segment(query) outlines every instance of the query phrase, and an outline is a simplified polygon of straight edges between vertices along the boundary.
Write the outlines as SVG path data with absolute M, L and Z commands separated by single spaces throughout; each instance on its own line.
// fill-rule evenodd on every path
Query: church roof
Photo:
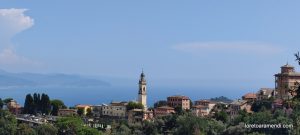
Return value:
M 291 64 L 290 66 L 288 63 L 284 65 L 280 68 L 294 68 Z

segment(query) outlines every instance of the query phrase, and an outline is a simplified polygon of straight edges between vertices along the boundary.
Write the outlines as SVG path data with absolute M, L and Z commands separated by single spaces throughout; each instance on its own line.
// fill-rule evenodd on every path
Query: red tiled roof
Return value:
M 257 98 L 256 94 L 252 93 L 248 93 L 244 95 L 243 98 L 248 99 L 252 99 Z

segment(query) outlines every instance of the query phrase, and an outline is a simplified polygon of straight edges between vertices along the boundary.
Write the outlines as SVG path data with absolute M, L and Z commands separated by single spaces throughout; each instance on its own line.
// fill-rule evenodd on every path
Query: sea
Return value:
M 138 94 L 138 88 L 126 86 L 122 87 L 118 86 L 96 87 L 34 87 L 18 87 L 0 88 L 0 98 L 4 99 L 7 98 L 12 98 L 18 102 L 22 107 L 24 104 L 25 98 L 27 94 L 40 93 L 40 94 L 44 93 L 49 95 L 50 99 L 59 99 L 63 101 L 69 108 L 78 104 L 87 104 L 91 105 L 108 104 L 113 101 L 133 101 L 137 100 Z M 222 88 L 200 88 L 178 87 L 174 88 L 170 87 L 147 87 L 147 96 L 148 106 L 152 106 L 157 101 L 161 100 L 165 100 L 169 96 L 178 95 L 182 95 L 189 96 L 191 100 L 208 99 L 221 96 L 225 96 L 231 99 L 236 99 L 241 97 L 246 92 L 236 88 L 230 88 L 226 89 Z

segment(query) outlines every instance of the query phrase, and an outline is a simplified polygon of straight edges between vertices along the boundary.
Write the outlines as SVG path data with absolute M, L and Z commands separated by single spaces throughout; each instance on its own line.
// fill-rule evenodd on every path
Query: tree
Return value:
M 41 124 L 43 125 L 39 125 L 36 129 L 37 134 L 40 135 L 56 135 L 58 133 L 58 129 L 56 127 L 49 124 Z
M 63 109 L 67 108 L 64 103 L 63 101 L 56 99 L 55 100 L 51 100 L 51 109 L 52 107 L 51 113 L 52 115 L 57 116 L 58 115 L 58 111 L 59 109 Z
M 45 114 L 49 114 L 51 110 L 51 102 L 49 96 L 43 93 L 41 97 L 40 108 L 42 113 Z
M 59 118 L 56 123 L 56 127 L 58 128 L 58 135 L 99 135 L 102 133 L 95 129 L 84 126 L 84 124 L 81 118 L 79 117 L 61 117 L 63 118 Z
M 18 128 L 17 135 L 36 135 L 36 133 L 34 129 L 30 127 L 26 124 L 22 123 L 23 124 L 19 124 Z
M 222 111 L 216 113 L 215 116 L 216 120 L 221 121 L 224 123 L 227 123 L 229 119 L 229 118 L 228 114 L 226 112 L 222 110 Z
M 3 109 L 4 104 L 1 98 L 0 99 L 0 109 Z
M 88 127 L 83 127 L 85 126 L 81 127 L 78 131 L 78 135 L 100 135 L 101 133 L 96 129 Z
M 55 124 L 58 129 L 58 135 L 73 135 L 78 134 L 78 130 L 83 126 L 83 121 L 78 117 L 62 117 L 57 120 L 56 124 Z
M 0 110 L 0 135 L 14 135 L 16 133 L 17 127 L 17 122 L 16 118 L 12 114 L 5 110 Z
M 254 102 L 251 107 L 252 111 L 257 112 L 262 111 L 263 107 L 264 108 L 268 110 L 270 110 L 272 107 L 272 101 L 270 100 L 261 100 L 257 101 L 254 101 Z
M 6 104 L 10 102 L 10 101 L 14 99 L 12 98 L 7 98 L 3 100 L 4 104 Z
M 126 105 L 127 110 L 138 109 L 144 109 L 144 105 L 141 103 L 134 102 L 130 101 L 127 106 Z
M 40 94 L 34 93 L 33 96 L 33 103 L 34 101 L 33 109 L 34 107 L 33 111 L 34 109 L 34 114 L 40 113 L 40 106 L 41 108 L 40 101 Z
M 91 117 L 93 116 L 92 110 L 93 109 L 89 108 L 87 110 L 86 116 Z
M 82 108 L 78 108 L 77 110 L 77 114 L 80 116 L 82 116 L 84 113 L 84 109 Z
M 181 106 L 176 106 L 174 109 L 177 114 L 180 115 L 184 114 L 184 111 Z
M 23 113 L 28 114 L 34 114 L 34 101 L 32 96 L 30 95 L 32 94 L 27 94 L 25 100 Z

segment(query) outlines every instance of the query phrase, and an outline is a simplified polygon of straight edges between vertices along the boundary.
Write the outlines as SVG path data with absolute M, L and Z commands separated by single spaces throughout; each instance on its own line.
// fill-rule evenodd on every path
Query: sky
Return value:
M 136 79 L 143 68 L 147 78 L 153 85 L 168 86 L 202 87 L 225 88 L 236 88 L 246 91 L 253 91 L 263 87 L 274 87 L 274 74 L 279 72 L 281 66 L 287 63 L 299 67 L 295 61 L 293 54 L 300 50 L 300 13 L 300 1 L 286 1 L 260 0 L 242 1 L 238 0 L 218 1 L 206 1 L 198 0 L 192 1 L 162 0 L 144 1 L 133 0 L 127 1 L 69 0 L 33 1 L 0 1 L 0 69 L 13 72 L 60 73 L 127 78 Z

